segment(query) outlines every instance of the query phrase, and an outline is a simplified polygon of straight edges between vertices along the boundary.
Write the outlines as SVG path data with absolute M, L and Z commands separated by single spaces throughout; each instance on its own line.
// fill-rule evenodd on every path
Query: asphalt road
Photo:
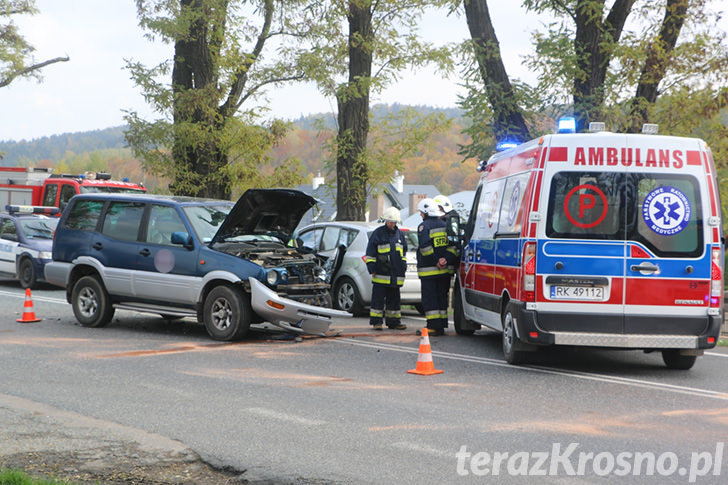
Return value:
M 168 323 L 157 317 L 119 310 L 109 327 L 94 330 L 77 326 L 62 291 L 49 287 L 33 291 L 33 308 L 41 323 L 17 323 L 24 310 L 24 292 L 14 283 L 0 283 L 0 457 L 16 453 L 24 417 L 51 418 L 54 430 L 64 426 L 70 434 L 58 433 L 53 445 L 79 447 L 93 439 L 132 441 L 171 453 L 194 454 L 249 481 L 339 483 L 471 483 L 496 477 L 507 483 L 725 483 L 728 470 L 728 347 L 708 351 L 689 372 L 666 370 L 658 353 L 580 349 L 550 349 L 539 353 L 533 364 L 516 367 L 504 363 L 497 334 L 482 330 L 472 337 L 447 336 L 430 338 L 434 364 L 443 374 L 421 377 L 405 372 L 416 367 L 420 341 L 414 332 L 425 323 L 415 312 L 406 314 L 407 331 L 371 332 L 366 319 L 343 319 L 332 326 L 341 331 L 340 337 L 295 339 L 259 331 L 240 343 L 220 343 L 209 340 L 203 329 L 191 322 Z M 42 449 L 42 438 L 34 441 Z

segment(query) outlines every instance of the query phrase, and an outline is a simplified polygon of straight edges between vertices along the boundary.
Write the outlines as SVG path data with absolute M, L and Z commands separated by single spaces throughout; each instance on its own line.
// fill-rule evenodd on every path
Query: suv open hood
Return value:
M 228 237 L 242 235 L 273 235 L 281 239 L 284 243 L 288 242 L 303 216 L 316 202 L 314 198 L 298 190 L 286 189 L 249 189 L 242 195 L 221 225 L 211 242 L 214 243 L 223 240 Z

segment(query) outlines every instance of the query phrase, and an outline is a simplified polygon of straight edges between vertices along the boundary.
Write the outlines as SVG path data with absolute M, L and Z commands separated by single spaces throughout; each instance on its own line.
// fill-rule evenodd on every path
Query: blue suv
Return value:
M 72 304 L 76 319 L 82 326 L 99 327 L 110 323 L 116 308 L 159 314 L 165 318 L 193 317 L 204 324 L 209 335 L 216 340 L 233 340 L 245 337 L 251 324 L 266 321 L 292 332 L 326 334 L 333 316 L 349 317 L 348 313 L 331 309 L 330 282 L 336 259 L 300 251 L 288 245 L 291 235 L 305 212 L 315 204 L 315 199 L 299 191 L 284 189 L 249 189 L 235 204 L 229 201 L 143 194 L 81 194 L 73 197 L 62 215 L 55 234 L 51 262 L 46 265 L 45 276 L 48 282 L 66 288 L 67 301 Z

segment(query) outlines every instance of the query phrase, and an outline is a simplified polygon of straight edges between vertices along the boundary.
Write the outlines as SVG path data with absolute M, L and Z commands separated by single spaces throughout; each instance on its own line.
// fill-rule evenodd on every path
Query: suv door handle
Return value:
M 151 253 L 151 251 L 147 248 L 145 248 L 139 251 L 139 253 L 140 255 L 145 256 L 149 256 Z
M 96 250 L 100 250 L 103 249 L 103 244 L 99 242 L 95 242 L 92 247 L 92 248 Z

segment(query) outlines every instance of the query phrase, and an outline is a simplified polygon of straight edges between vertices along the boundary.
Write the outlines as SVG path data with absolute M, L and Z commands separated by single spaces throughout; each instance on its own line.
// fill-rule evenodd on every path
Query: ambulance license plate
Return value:
M 551 299 L 562 300 L 578 300 L 599 301 L 604 300 L 604 287 L 581 287 L 559 286 L 550 286 L 550 295 Z

